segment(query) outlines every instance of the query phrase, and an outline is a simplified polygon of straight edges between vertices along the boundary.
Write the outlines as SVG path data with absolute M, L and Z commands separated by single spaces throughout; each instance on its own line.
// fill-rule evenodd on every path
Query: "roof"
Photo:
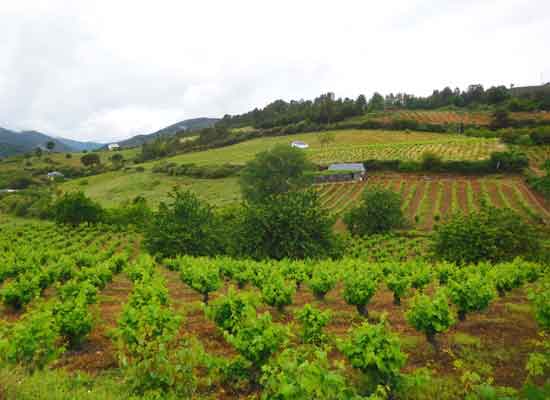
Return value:
M 47 173 L 47 176 L 51 177 L 54 176 L 61 177 L 59 176 L 64 176 L 61 172 L 57 171 L 54 171 Z
M 295 145 L 308 145 L 304 142 L 302 141 L 293 141 L 292 144 Z
M 366 170 L 363 164 L 361 163 L 342 163 L 338 164 L 333 164 L 329 166 L 328 170 L 339 171 L 350 171 L 365 172 Z

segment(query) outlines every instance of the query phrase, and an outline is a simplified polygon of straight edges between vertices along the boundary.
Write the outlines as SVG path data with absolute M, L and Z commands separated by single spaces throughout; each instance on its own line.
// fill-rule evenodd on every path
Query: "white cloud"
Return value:
M 0 63 L 0 125 L 11 129 L 34 129 L 78 139 L 110 141 L 139 133 L 148 133 L 185 118 L 243 112 L 278 98 L 310 98 L 330 89 L 340 96 L 403 91 L 424 94 L 446 85 L 464 87 L 471 83 L 494 84 L 530 84 L 539 82 L 542 71 L 550 81 L 550 60 L 545 52 L 550 31 L 550 3 L 546 1 L 495 0 L 439 1 L 432 0 L 372 2 L 360 1 L 199 1 L 55 1 L 19 0 L 0 4 L 0 47 L 3 53 Z

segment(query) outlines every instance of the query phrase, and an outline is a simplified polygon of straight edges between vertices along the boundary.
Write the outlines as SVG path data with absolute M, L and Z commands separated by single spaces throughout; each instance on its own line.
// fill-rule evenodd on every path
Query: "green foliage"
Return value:
M 392 191 L 375 186 L 369 187 L 363 193 L 360 205 L 347 213 L 344 217 L 344 221 L 353 235 L 365 236 L 380 233 L 384 233 L 403 226 L 404 222 L 404 217 L 401 208 L 402 199 L 401 195 Z
M 490 272 L 494 284 L 500 296 L 504 296 L 507 292 L 519 287 L 523 284 L 525 276 L 523 270 L 522 272 L 523 262 L 519 259 L 513 260 L 515 261 L 495 265 Z
M 100 156 L 96 153 L 87 153 L 80 158 L 81 163 L 85 166 L 89 166 L 98 165 L 101 163 Z
M 41 291 L 38 280 L 34 277 L 30 276 L 24 276 L 26 277 L 19 278 L 4 285 L 0 291 L 0 297 L 5 305 L 17 310 L 20 309 L 27 304 L 33 299 L 39 295 Z
M 170 203 L 161 202 L 158 211 L 154 214 L 151 222 L 144 231 L 144 245 L 151 253 L 166 257 L 171 257 L 182 254 L 197 255 L 213 255 L 219 252 L 219 246 L 216 232 L 214 215 L 210 207 L 202 202 L 196 195 L 189 191 L 182 191 L 175 189 L 169 195 Z
M 291 192 L 264 199 L 262 203 L 250 204 L 245 205 L 242 227 L 240 234 L 240 251 L 243 255 L 258 259 L 268 258 L 283 259 L 325 258 L 337 254 L 339 250 L 339 243 L 332 229 L 333 221 L 327 210 L 320 206 L 318 195 L 313 190 L 299 192 Z
M 0 357 L 7 362 L 14 364 L 19 364 L 31 370 L 40 369 L 44 368 L 47 364 L 55 359 L 64 351 L 63 347 L 58 346 L 59 334 L 58 329 L 55 323 L 50 310 L 46 309 L 43 310 L 31 311 L 25 314 L 22 319 L 2 332 L 0 332 Z
M 483 311 L 487 308 L 496 295 L 493 283 L 491 280 L 477 272 L 464 271 L 458 274 L 449 280 L 447 286 L 450 299 L 457 308 L 458 312 L 458 316 L 461 321 L 465 319 L 467 313 Z
M 348 359 L 353 367 L 358 369 L 367 375 L 371 384 L 375 387 L 380 384 L 394 388 L 398 380 L 400 373 L 400 369 L 405 365 L 406 357 L 402 352 L 400 346 L 400 342 L 397 336 L 391 333 L 385 320 L 375 325 L 365 322 L 360 326 L 350 331 L 350 337 L 346 340 L 340 343 L 339 347 L 342 352 Z
M 413 299 L 409 309 L 406 314 L 406 318 L 409 324 L 414 327 L 417 331 L 422 332 L 426 335 L 427 340 L 437 349 L 439 348 L 435 339 L 435 334 L 444 332 L 456 322 L 449 306 L 446 293 L 440 288 L 432 298 L 424 294 L 417 294 Z
M 337 372 L 331 370 L 326 352 L 321 350 L 308 353 L 291 349 L 285 349 L 275 360 L 262 368 L 261 384 L 263 388 L 262 393 L 262 399 L 277 400 L 344 400 L 361 399 L 346 383 L 345 378 Z
M 70 347 L 76 347 L 80 346 L 86 337 L 91 331 L 93 326 L 93 318 L 88 308 L 88 304 L 85 292 L 81 292 L 77 297 L 58 303 L 54 305 L 52 314 L 61 335 L 68 340 Z
M 405 296 L 411 286 L 411 279 L 408 272 L 404 267 L 403 264 L 396 264 L 391 270 L 391 272 L 386 276 L 385 281 L 388 288 L 393 293 L 394 303 L 396 305 L 401 305 L 401 298 Z
M 535 317 L 540 328 L 546 331 L 550 331 L 550 276 L 548 275 L 534 288 L 533 288 L 529 294 L 529 297 L 533 305 Z
M 222 282 L 221 281 L 219 267 L 211 261 L 207 259 L 195 259 L 191 257 L 182 257 L 180 260 L 180 274 L 182 281 L 198 292 L 203 295 L 203 299 L 204 303 L 208 303 L 209 293 L 214 291 L 221 287 Z
M 499 209 L 485 205 L 481 210 L 466 215 L 456 214 L 446 223 L 437 225 L 433 237 L 433 252 L 442 259 L 459 264 L 474 264 L 484 260 L 494 262 L 510 260 L 517 256 L 537 254 L 541 248 L 539 236 L 535 228 L 523 221 L 520 215 L 509 209 Z
M 378 287 L 379 276 L 379 272 L 365 266 L 355 266 L 346 271 L 344 277 L 344 289 L 343 296 L 346 302 L 351 305 L 355 305 L 359 313 L 364 316 L 368 316 L 368 311 L 367 306 L 371 299 L 375 294 Z
M 295 313 L 297 319 L 301 325 L 300 337 L 303 344 L 313 344 L 317 345 L 321 344 L 326 340 L 326 336 L 323 332 L 323 328 L 327 325 L 330 320 L 330 312 L 321 310 L 313 307 L 309 303 Z
M 262 301 L 269 305 L 277 308 L 280 312 L 284 312 L 284 307 L 292 304 L 292 298 L 296 290 L 295 283 L 292 281 L 286 281 L 281 273 L 274 272 L 270 276 L 263 284 L 261 288 Z
M 87 280 L 81 281 L 75 280 L 77 279 L 73 279 L 68 281 L 64 284 L 57 287 L 57 292 L 59 299 L 63 302 L 67 302 L 82 296 L 84 297 L 86 304 L 93 304 L 97 302 L 97 297 L 98 289 Z
M 207 317 L 213 321 L 220 329 L 231 334 L 235 334 L 243 322 L 250 318 L 254 317 L 256 312 L 254 307 L 254 303 L 250 296 L 243 293 L 237 293 L 231 287 L 227 294 L 218 298 L 209 304 L 205 311 Z
M 104 211 L 100 205 L 89 198 L 82 192 L 65 193 L 60 199 L 56 201 L 53 207 L 53 217 L 56 222 L 62 224 L 69 224 L 75 226 L 84 223 L 96 223 L 102 220 Z
M 429 171 L 431 171 L 438 170 L 441 166 L 443 162 L 441 157 L 437 154 L 432 152 L 426 152 L 422 154 L 421 164 L 423 169 Z
M 421 291 L 432 281 L 433 273 L 431 265 L 427 263 L 421 262 L 410 262 L 404 266 L 410 270 L 411 287 L 417 289 Z
M 455 264 L 446 262 L 441 262 L 437 264 L 435 268 L 437 277 L 440 285 L 446 285 L 450 279 L 456 274 L 458 270 Z
M 334 288 L 338 280 L 338 275 L 332 263 L 327 261 L 316 264 L 311 277 L 308 282 L 308 285 L 317 299 L 322 300 L 328 292 Z
M 286 341 L 287 333 L 285 329 L 279 325 L 273 323 L 269 313 L 265 313 L 257 317 L 247 319 L 241 324 L 235 334 L 225 333 L 226 338 L 244 358 L 253 363 L 256 367 L 260 367 L 267 362 L 271 355 L 280 349 Z
M 312 166 L 307 159 L 305 153 L 300 150 L 287 145 L 278 145 L 271 149 L 257 154 L 254 160 L 248 162 L 241 173 L 240 182 L 243 198 L 250 202 L 261 202 L 273 196 L 304 188 L 308 182 L 307 171 L 312 170 Z

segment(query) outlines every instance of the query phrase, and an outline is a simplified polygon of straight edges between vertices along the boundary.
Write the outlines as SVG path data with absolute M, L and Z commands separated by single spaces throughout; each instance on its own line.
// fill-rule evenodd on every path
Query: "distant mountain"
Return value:
M 117 142 L 120 146 L 125 148 L 138 146 L 152 141 L 159 136 L 172 136 L 179 132 L 185 130 L 187 134 L 188 134 L 201 129 L 214 126 L 213 125 L 220 120 L 216 118 L 195 118 L 182 121 L 164 128 L 160 130 L 150 134 L 138 135 L 122 141 Z
M 45 149 L 47 142 L 52 141 L 55 143 L 54 152 L 69 152 L 80 151 L 84 149 L 100 148 L 102 144 L 86 142 L 87 143 L 60 138 L 53 137 L 37 131 L 29 131 L 17 132 L 5 129 L 0 127 L 0 157 L 4 157 L 28 152 L 32 151 L 38 147 Z
M 91 151 L 98 149 L 104 146 L 104 144 L 103 143 L 91 142 L 82 142 L 64 138 L 57 137 L 55 139 L 70 148 L 80 152 L 84 150 Z

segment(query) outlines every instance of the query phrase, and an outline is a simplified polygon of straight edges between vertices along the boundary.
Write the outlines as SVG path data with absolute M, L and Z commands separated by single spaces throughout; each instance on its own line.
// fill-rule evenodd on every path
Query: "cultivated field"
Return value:
M 517 211 L 526 218 L 534 222 L 550 221 L 550 205 L 542 198 L 531 191 L 520 178 L 512 177 L 461 177 L 430 175 L 431 176 L 387 174 L 372 176 L 365 182 L 323 184 L 318 186 L 322 205 L 329 209 L 336 215 L 340 216 L 352 207 L 357 204 L 365 187 L 372 185 L 380 185 L 400 193 L 403 198 L 403 211 L 416 228 L 430 230 L 438 220 L 443 221 L 453 213 L 459 211 L 466 213 L 478 209 L 482 201 L 497 207 L 507 207 Z
M 91 373 L 98 379 L 122 379 L 117 360 L 116 349 L 110 332 L 118 326 L 122 313 L 140 280 L 132 282 L 134 263 L 142 252 L 139 245 L 140 239 L 136 234 L 110 232 L 103 227 L 82 227 L 75 229 L 44 223 L 22 223 L 3 220 L 0 254 L 2 276 L 0 292 L 29 276 L 41 277 L 40 286 L 35 288 L 39 297 L 54 307 L 60 302 L 59 293 L 69 274 L 88 281 L 100 291 L 89 307 L 94 316 L 91 333 L 79 348 L 64 352 L 51 364 L 53 368 L 74 372 L 82 371 Z M 524 288 L 513 289 L 503 297 L 494 299 L 486 311 L 472 314 L 438 337 L 444 351 L 435 353 L 422 335 L 413 329 L 404 318 L 412 292 L 404 298 L 402 305 L 394 305 L 392 294 L 381 281 L 369 303 L 370 321 L 376 321 L 385 311 L 392 330 L 399 338 L 407 359 L 403 372 L 410 373 L 422 367 L 430 368 L 434 376 L 430 386 L 423 389 L 428 397 L 445 391 L 447 398 L 460 398 L 460 378 L 463 371 L 455 366 L 458 359 L 465 368 L 494 379 L 494 384 L 520 388 L 526 377 L 525 365 L 528 354 L 536 350 L 537 329 Z M 171 271 L 160 265 L 152 267 L 155 275 L 163 279 L 168 290 L 169 309 L 184 317 L 178 328 L 185 337 L 195 336 L 210 356 L 228 360 L 238 354 L 219 329 L 206 315 L 202 303 L 203 296 L 180 280 L 179 268 L 184 266 L 174 262 Z M 292 296 L 292 304 L 282 311 L 264 304 L 258 305 L 257 312 L 271 315 L 275 323 L 297 330 L 295 312 L 307 303 L 331 312 L 331 318 L 325 330 L 331 338 L 346 339 L 350 328 L 366 320 L 344 300 L 344 283 L 340 279 L 322 300 L 315 297 L 306 282 Z M 208 378 L 202 370 L 196 370 L 200 384 L 196 398 L 243 399 L 250 393 L 235 391 L 227 384 Z M 30 297 L 17 312 L 6 306 L 0 307 L 0 322 L 6 326 L 24 328 L 32 312 L 38 312 L 44 304 L 38 298 Z M 245 281 L 243 290 L 261 297 L 261 278 L 268 270 L 279 269 L 289 275 L 293 271 L 288 264 L 247 263 L 254 273 Z M 218 263 L 224 284 L 210 295 L 211 301 L 227 293 L 228 288 L 236 286 L 236 270 L 221 259 Z M 429 293 L 441 285 L 437 280 L 437 269 L 433 269 L 426 286 Z M 417 260 L 407 266 L 412 273 L 423 271 L 425 266 Z M 358 262 L 343 261 L 334 265 L 341 272 Z M 357 251 L 369 253 L 369 248 L 379 244 L 362 242 Z M 334 351 L 329 355 L 332 361 L 345 360 L 341 353 Z M 14 270 L 5 261 L 14 257 L 21 261 Z M 113 386 L 110 398 L 117 398 L 117 392 L 122 386 Z M 39 258 L 46 259 L 41 265 L 28 262 Z M 92 389 L 95 384 L 88 380 L 84 390 Z M 196 260 L 197 269 L 207 261 Z M 295 337 L 288 346 L 297 346 Z M 62 275 L 60 265 L 67 266 Z M 350 366 L 346 365 L 345 370 L 351 374 Z M 399 249 L 404 247 L 402 243 L 396 242 Z M 212 261 L 203 267 L 212 268 Z M 79 390 L 79 384 L 71 389 L 64 390 Z

